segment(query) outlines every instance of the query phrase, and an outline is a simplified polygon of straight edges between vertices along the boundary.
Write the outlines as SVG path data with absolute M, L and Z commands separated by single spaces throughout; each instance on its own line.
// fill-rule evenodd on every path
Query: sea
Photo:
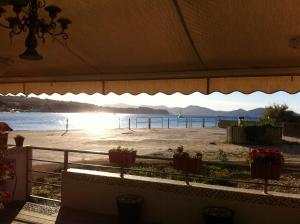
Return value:
M 192 128 L 215 127 L 220 119 L 225 120 L 237 120 L 239 117 L 229 117 L 231 116 L 223 117 L 215 117 L 191 116 L 185 116 L 158 114 L 127 114 L 105 113 L 96 112 L 94 113 L 58 113 L 36 112 L 0 112 L 0 122 L 5 122 L 14 130 L 46 131 L 75 130 L 90 130 L 94 131 L 106 129 L 131 128 Z M 251 120 L 256 121 L 260 119 L 257 117 L 245 117 L 245 120 Z

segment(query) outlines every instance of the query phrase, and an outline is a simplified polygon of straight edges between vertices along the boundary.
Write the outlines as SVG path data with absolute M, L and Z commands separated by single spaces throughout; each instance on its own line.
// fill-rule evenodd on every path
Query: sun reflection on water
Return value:
M 86 131 L 95 133 L 96 132 L 100 132 L 108 129 L 112 129 L 118 127 L 118 124 L 120 115 L 116 115 L 109 113 L 102 113 L 96 112 L 98 113 L 65 113 L 64 115 L 65 119 L 68 119 L 69 125 L 69 130 L 84 130 Z

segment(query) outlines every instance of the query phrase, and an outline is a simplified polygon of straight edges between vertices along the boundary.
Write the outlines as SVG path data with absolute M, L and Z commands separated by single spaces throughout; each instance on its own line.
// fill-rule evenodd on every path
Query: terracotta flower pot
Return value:
M 251 176 L 253 178 L 264 179 L 279 180 L 280 177 L 281 165 L 277 164 L 270 164 L 272 165 L 266 164 L 256 163 L 252 163 L 250 164 Z
M 173 159 L 174 165 L 173 163 L 174 169 L 186 171 L 191 172 L 198 172 L 200 169 L 201 168 L 202 160 L 197 158 L 175 158 Z
M 173 162 L 174 169 L 181 170 L 187 170 L 188 168 L 188 158 L 174 158 L 173 160 L 174 164 Z
M 202 164 L 202 160 L 197 158 L 190 158 L 189 164 L 189 168 L 190 172 L 198 172 L 200 169 Z
M 128 165 L 129 166 L 134 164 L 135 163 L 136 155 L 136 151 L 128 152 L 117 152 L 111 151 L 113 152 L 109 152 L 109 160 L 111 163 L 115 163 L 124 165 Z
M 16 146 L 19 147 L 23 147 L 24 139 L 23 137 L 16 137 L 15 140 Z

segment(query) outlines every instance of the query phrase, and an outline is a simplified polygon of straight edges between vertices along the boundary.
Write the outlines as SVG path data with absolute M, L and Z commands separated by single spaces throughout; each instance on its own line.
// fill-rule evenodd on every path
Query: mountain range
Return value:
M 144 107 L 110 107 L 98 106 L 93 104 L 74 102 L 59 101 L 55 100 L 43 99 L 33 97 L 15 96 L 0 96 L 0 112 L 17 112 L 15 111 L 24 112 L 53 112 L 60 113 L 83 112 L 96 112 L 115 113 L 138 114 L 169 114 L 168 110 L 150 108 Z
M 228 116 L 237 117 L 241 116 L 250 117 L 261 117 L 263 113 L 264 109 L 265 108 L 257 108 L 252 110 L 248 110 L 240 109 L 229 111 L 223 111 L 210 109 L 205 107 L 195 106 L 192 105 L 187 107 L 182 108 L 178 107 L 155 106 L 154 106 L 144 105 L 141 107 L 145 107 L 155 109 L 166 110 L 171 114 L 179 115 L 180 114 L 188 116 Z M 137 107 L 135 106 L 125 104 L 114 104 L 108 106 L 113 107 L 118 107 L 120 108 Z
M 258 108 L 251 110 L 245 110 L 241 109 L 229 111 L 222 111 L 210 109 L 205 107 L 195 106 L 190 106 L 183 108 L 177 107 L 155 106 L 144 105 L 142 106 L 134 106 L 126 104 L 116 104 L 99 106 L 92 104 L 83 103 L 75 102 L 70 102 L 53 100 L 36 98 L 32 97 L 14 96 L 0 96 L 0 111 L 13 111 L 36 112 L 99 112 L 116 113 L 139 114 L 172 114 L 177 115 L 181 114 L 184 116 L 224 116 L 237 117 L 241 116 L 250 117 L 261 117 L 264 110 L 264 108 Z

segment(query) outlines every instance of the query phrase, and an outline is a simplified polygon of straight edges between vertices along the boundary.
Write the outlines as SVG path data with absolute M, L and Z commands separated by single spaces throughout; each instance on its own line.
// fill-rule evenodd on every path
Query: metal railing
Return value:
M 189 116 L 185 116 L 183 117 L 137 117 L 119 118 L 118 122 L 118 127 L 121 128 L 146 128 L 150 129 L 153 128 L 174 128 L 179 127 L 183 128 L 212 127 L 217 127 L 218 122 L 219 118 L 217 117 L 209 117 Z
M 85 167 L 99 168 L 108 170 L 111 172 L 115 171 L 119 173 L 121 178 L 125 178 L 124 175 L 129 172 L 134 172 L 147 174 L 150 173 L 159 177 L 162 177 L 166 175 L 170 176 L 176 179 L 184 180 L 188 186 L 193 178 L 199 178 L 205 180 L 224 180 L 229 181 L 233 183 L 242 183 L 247 184 L 262 185 L 264 189 L 269 186 L 300 189 L 299 186 L 276 184 L 268 183 L 261 181 L 256 180 L 252 181 L 243 180 L 226 178 L 218 178 L 210 177 L 199 174 L 195 174 L 184 172 L 180 173 L 170 172 L 166 173 L 166 172 L 153 171 L 145 170 L 133 167 L 130 168 L 122 166 L 101 165 L 99 164 L 76 162 L 70 162 L 69 157 L 70 153 L 96 155 L 107 156 L 110 154 L 106 152 L 94 151 L 82 150 L 66 149 L 52 148 L 29 146 L 33 150 L 48 151 L 59 152 L 63 153 L 63 162 L 52 160 L 36 159 L 32 158 L 28 159 L 33 163 L 34 162 L 50 163 L 57 164 L 61 166 L 61 172 L 46 171 L 34 170 L 34 169 L 27 171 L 29 172 L 46 175 L 58 176 L 62 176 L 62 171 L 66 171 L 70 166 Z M 136 158 L 146 160 L 153 160 L 165 162 L 171 162 L 174 160 L 171 158 L 153 156 L 137 155 Z M 32 180 L 32 178 L 28 178 L 28 184 L 43 185 L 52 187 L 57 188 L 61 188 L 61 182 L 58 184 L 36 181 Z M 237 164 L 225 162 L 203 161 L 203 164 L 210 165 L 220 165 L 231 166 L 248 167 L 247 165 Z M 48 198 L 30 194 L 29 197 L 34 198 L 53 201 L 56 202 L 60 202 L 59 199 Z M 295 170 L 295 167 L 292 167 L 293 172 L 300 172 L 300 167 Z M 289 167 L 285 167 L 284 169 L 289 169 Z

